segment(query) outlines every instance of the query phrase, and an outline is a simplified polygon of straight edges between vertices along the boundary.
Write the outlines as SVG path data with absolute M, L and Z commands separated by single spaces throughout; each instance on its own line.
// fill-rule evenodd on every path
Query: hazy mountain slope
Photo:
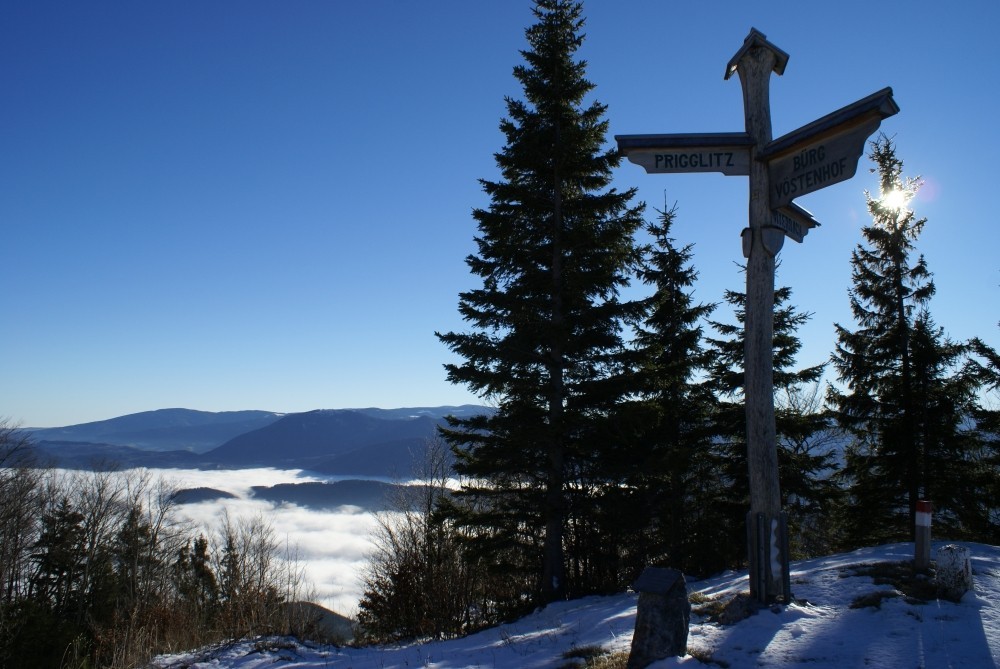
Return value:
M 386 419 L 402 419 L 422 417 L 426 417 L 438 420 L 450 415 L 461 417 L 467 417 L 492 412 L 493 409 L 478 405 L 460 405 L 456 406 L 424 407 L 415 407 L 388 409 L 376 408 L 357 408 L 345 410 L 355 411 L 372 417 Z
M 283 483 L 270 486 L 256 486 L 252 488 L 254 498 L 265 500 L 277 504 L 290 503 L 317 510 L 334 509 L 344 506 L 358 507 L 370 511 L 380 511 L 392 508 L 393 495 L 398 495 L 402 487 L 392 484 L 378 481 L 349 479 L 341 481 L 327 482 Z M 418 491 L 418 486 L 404 488 L 411 492 Z
M 196 468 L 202 464 L 202 457 L 188 450 L 155 451 L 113 444 L 86 442 L 54 441 L 38 441 L 31 447 L 35 465 L 43 467 L 51 466 L 73 469 L 96 470 L 94 471 L 125 469 L 136 467 L 158 468 Z
M 486 407 L 465 405 L 387 409 L 378 408 L 323 410 L 284 415 L 266 411 L 207 412 L 184 409 L 167 409 L 139 413 L 102 421 L 57 428 L 31 428 L 25 429 L 35 441 L 38 464 L 80 469 L 121 467 L 182 468 L 234 468 L 263 466 L 308 469 L 327 474 L 408 479 L 428 440 L 448 415 L 466 416 L 491 411 Z
M 423 439 L 434 436 L 437 422 L 429 417 L 406 419 L 386 419 L 376 418 L 354 410 L 319 410 L 305 413 L 290 414 L 263 428 L 239 436 L 205 454 L 207 459 L 219 464 L 247 466 L 302 466 L 301 463 L 321 457 L 330 457 L 344 454 L 369 445 L 406 439 Z
M 282 415 L 273 412 L 257 411 L 208 412 L 173 408 L 137 413 L 106 420 L 58 428 L 27 428 L 26 431 L 37 441 L 100 443 L 154 450 L 187 450 L 202 452 L 216 447 L 239 435 L 261 428 L 279 419 Z
M 414 468 L 419 465 L 426 447 L 427 437 L 416 437 L 366 445 L 348 452 L 331 457 L 323 457 L 301 462 L 303 467 L 312 471 L 325 474 L 359 476 L 405 480 L 417 477 Z

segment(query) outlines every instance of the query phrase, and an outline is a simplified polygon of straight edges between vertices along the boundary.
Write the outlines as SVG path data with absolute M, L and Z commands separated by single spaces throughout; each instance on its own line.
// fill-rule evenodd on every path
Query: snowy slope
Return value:
M 883 598 L 879 607 L 850 608 L 859 596 L 892 591 L 892 586 L 875 584 L 871 576 L 854 575 L 851 564 L 912 560 L 913 544 L 896 544 L 792 564 L 793 592 L 797 601 L 774 612 L 768 609 L 729 627 L 708 621 L 707 616 L 692 615 L 687 657 L 666 659 L 651 666 L 655 669 L 710 666 L 734 669 L 805 666 L 816 669 L 842 669 L 852 667 L 997 668 L 1000 663 L 1000 548 L 969 543 L 976 589 L 957 603 L 933 600 L 923 605 L 899 596 Z M 470 668 L 525 669 L 572 666 L 563 656 L 570 649 L 600 644 L 610 651 L 627 651 L 631 641 L 637 597 L 631 594 L 558 603 L 516 622 L 456 640 L 391 647 L 349 648 L 305 646 L 286 639 L 239 643 L 230 647 L 159 658 L 152 665 L 162 669 L 207 669 L 312 668 L 347 669 L 466 669 Z M 732 574 L 689 584 L 689 590 L 710 597 L 727 597 L 747 589 L 746 575 Z

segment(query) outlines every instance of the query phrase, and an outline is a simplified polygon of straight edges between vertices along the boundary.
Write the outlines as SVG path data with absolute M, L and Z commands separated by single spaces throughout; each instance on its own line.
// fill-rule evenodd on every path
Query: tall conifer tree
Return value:
M 581 3 L 564 0 L 536 0 L 533 10 L 537 22 L 525 31 L 529 47 L 513 73 L 523 88 L 524 100 L 507 98 L 507 117 L 500 122 L 507 143 L 496 156 L 500 179 L 480 181 L 491 205 L 472 213 L 478 224 L 478 252 L 466 261 L 483 286 L 460 294 L 459 310 L 471 330 L 437 335 L 463 362 L 446 365 L 449 381 L 464 385 L 496 405 L 494 414 L 471 419 L 454 419 L 444 433 L 457 454 L 456 470 L 469 480 L 461 492 L 464 514 L 457 520 L 469 530 L 479 549 L 491 553 L 497 565 L 534 579 L 537 596 L 543 601 L 557 600 L 587 587 L 571 581 L 565 565 L 564 541 L 574 479 L 592 457 L 596 437 L 624 390 L 618 380 L 623 364 L 622 324 L 636 308 L 618 298 L 638 257 L 632 235 L 642 223 L 642 207 L 630 205 L 635 190 L 620 193 L 609 187 L 612 169 L 620 162 L 616 150 L 606 147 L 606 106 L 585 100 L 594 87 L 585 77 L 586 62 L 575 58 L 583 40 Z
M 903 162 L 897 158 L 893 142 L 884 136 L 871 143 L 870 158 L 875 162 L 880 181 L 879 198 L 865 192 L 872 223 L 861 231 L 865 242 L 852 253 L 851 309 L 859 328 L 853 331 L 837 324 L 838 341 L 832 360 L 844 388 L 831 390 L 830 398 L 836 409 L 838 421 L 851 435 L 844 472 L 851 494 L 851 539 L 856 543 L 912 537 L 917 501 L 928 497 L 934 502 L 937 523 L 959 530 L 973 493 L 970 474 L 975 465 L 977 438 L 967 427 L 973 411 L 977 380 L 963 370 L 969 346 L 949 341 L 931 319 L 928 309 L 935 287 L 923 255 L 912 260 L 916 241 L 926 222 L 905 206 L 919 188 L 919 180 L 902 177 Z

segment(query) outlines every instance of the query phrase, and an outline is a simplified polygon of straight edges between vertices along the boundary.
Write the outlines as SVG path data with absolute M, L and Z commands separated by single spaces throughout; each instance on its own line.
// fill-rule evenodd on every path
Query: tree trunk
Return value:
M 562 240 L 563 217 L 562 208 L 561 178 L 557 165 L 553 175 L 553 214 L 551 280 L 551 293 L 552 309 L 550 327 L 551 338 L 548 364 L 549 384 L 548 411 L 548 470 L 546 478 L 545 513 L 545 530 L 541 592 L 542 602 L 550 602 L 564 599 L 566 595 L 566 580 L 563 542 L 564 536 L 565 510 L 564 488 L 565 482 L 565 435 L 563 412 L 565 395 L 564 372 L 565 364 L 562 339 L 564 326 L 562 272 L 563 255 Z M 556 123 L 556 143 L 559 144 L 559 127 Z

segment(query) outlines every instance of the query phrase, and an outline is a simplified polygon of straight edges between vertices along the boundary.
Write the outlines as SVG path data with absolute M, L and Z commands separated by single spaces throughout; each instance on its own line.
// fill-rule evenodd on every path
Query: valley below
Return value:
M 224 520 L 264 523 L 272 532 L 280 553 L 300 570 L 306 597 L 342 615 L 353 616 L 362 593 L 362 571 L 372 547 L 372 533 L 379 513 L 393 513 L 393 501 L 403 494 L 420 493 L 418 471 L 446 416 L 488 411 L 481 406 L 423 408 L 322 410 L 290 415 L 256 411 L 212 413 L 181 409 L 165 409 L 75 426 L 25 429 L 32 442 L 26 459 L 34 466 L 50 469 L 58 476 L 148 476 L 168 492 L 174 520 L 185 528 L 216 542 Z

